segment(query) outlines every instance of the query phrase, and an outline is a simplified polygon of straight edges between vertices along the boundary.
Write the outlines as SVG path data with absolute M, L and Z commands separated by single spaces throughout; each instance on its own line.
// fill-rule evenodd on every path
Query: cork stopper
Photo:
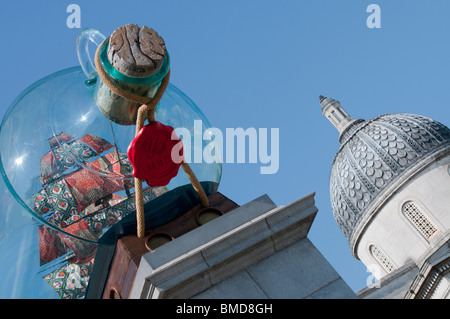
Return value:
M 166 48 L 164 40 L 160 37 L 156 31 L 145 26 L 141 27 L 135 24 L 129 24 L 118 28 L 112 33 L 107 54 L 110 63 L 120 72 L 128 76 L 141 77 L 145 77 L 150 76 L 158 71 L 162 66 L 166 52 Z

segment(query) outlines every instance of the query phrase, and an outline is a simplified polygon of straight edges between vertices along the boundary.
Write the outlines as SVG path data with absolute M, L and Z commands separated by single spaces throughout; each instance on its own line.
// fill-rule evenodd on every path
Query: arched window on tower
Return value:
M 408 201 L 403 204 L 402 209 L 402 213 L 405 217 L 405 218 L 409 220 L 423 237 L 428 241 L 438 232 L 438 228 L 425 214 L 419 207 L 419 206 L 412 201 Z
M 393 263 L 390 259 L 380 248 L 373 244 L 369 246 L 369 250 L 372 256 L 382 267 L 386 272 L 386 273 L 390 273 L 394 271 L 395 267 Z
M 337 123 L 340 123 L 341 122 L 341 118 L 340 115 L 339 115 L 337 110 L 335 111 L 336 110 L 332 110 L 331 113 L 337 121 Z
M 328 119 L 333 123 L 331 124 L 337 125 L 338 123 L 335 118 L 330 115 L 329 114 Z

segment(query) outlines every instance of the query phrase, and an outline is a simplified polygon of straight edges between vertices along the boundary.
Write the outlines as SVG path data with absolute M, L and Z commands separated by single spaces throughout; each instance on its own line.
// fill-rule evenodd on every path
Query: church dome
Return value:
M 342 232 L 350 243 L 355 243 L 362 231 L 386 200 L 414 174 L 432 162 L 441 155 L 449 151 L 450 147 L 450 129 L 435 120 L 422 116 L 410 114 L 389 114 L 380 116 L 367 121 L 353 119 L 347 114 L 338 101 L 320 96 L 323 115 L 329 119 L 340 132 L 339 140 L 341 144 L 333 161 L 331 170 L 330 183 L 330 197 L 334 216 Z

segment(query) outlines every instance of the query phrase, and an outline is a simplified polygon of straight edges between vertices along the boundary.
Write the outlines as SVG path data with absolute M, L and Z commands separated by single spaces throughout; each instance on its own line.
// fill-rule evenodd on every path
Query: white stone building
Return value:
M 383 115 L 368 121 L 352 119 L 337 100 L 320 96 L 322 113 L 338 130 L 341 145 L 333 161 L 330 180 L 330 194 L 333 211 L 336 221 L 349 242 L 352 254 L 366 265 L 379 280 L 373 285 L 362 290 L 358 294 L 360 298 L 450 298 L 450 130 L 442 124 L 426 117 L 409 114 L 391 114 Z

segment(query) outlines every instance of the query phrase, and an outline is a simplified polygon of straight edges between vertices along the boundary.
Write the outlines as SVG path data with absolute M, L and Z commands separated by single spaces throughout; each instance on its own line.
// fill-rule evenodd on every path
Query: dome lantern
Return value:
M 334 99 L 320 95 L 319 96 L 322 114 L 325 117 L 333 124 L 340 133 L 339 137 L 339 141 L 342 143 L 343 138 L 348 129 L 355 124 L 363 122 L 363 120 L 356 120 L 351 117 L 341 105 L 340 102 Z

